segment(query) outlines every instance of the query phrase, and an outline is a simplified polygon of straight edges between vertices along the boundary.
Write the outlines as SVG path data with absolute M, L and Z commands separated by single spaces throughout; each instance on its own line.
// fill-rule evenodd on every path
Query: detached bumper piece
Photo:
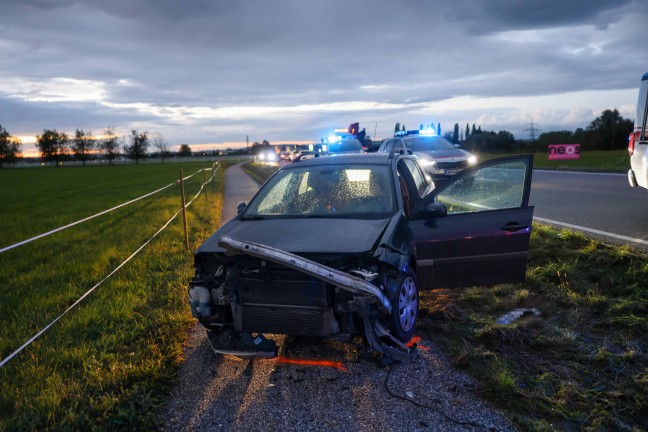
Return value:
M 244 359 L 261 358 L 272 358 L 277 356 L 277 346 L 274 340 L 267 339 L 261 334 L 254 337 L 249 333 L 245 332 L 239 335 L 232 330 L 227 330 L 217 335 L 212 332 L 208 332 L 208 339 L 215 353 L 223 355 L 228 355 Z

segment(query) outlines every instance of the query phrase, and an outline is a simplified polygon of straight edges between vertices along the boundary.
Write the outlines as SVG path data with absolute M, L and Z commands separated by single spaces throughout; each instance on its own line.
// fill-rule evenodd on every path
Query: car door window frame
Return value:
M 426 179 L 424 174 L 414 159 L 406 158 L 402 159 L 404 165 L 410 173 L 415 184 L 418 196 L 422 199 L 425 196 L 429 186 Z
M 440 187 L 434 190 L 417 203 L 412 213 L 412 218 L 425 218 L 425 206 L 437 201 L 437 197 L 450 186 L 463 179 L 472 175 L 479 170 L 491 166 L 516 161 L 524 161 L 527 166 L 526 170 L 528 174 L 525 179 L 523 187 L 523 193 L 520 205 L 516 208 L 525 208 L 529 206 L 529 200 L 533 166 L 533 155 L 523 155 L 521 156 L 515 156 L 492 159 L 487 161 L 482 162 L 474 166 L 464 169 L 458 174 L 454 176 Z M 448 214 L 447 217 L 459 216 L 466 213 L 458 213 L 456 214 Z M 492 209 L 487 211 L 497 211 L 502 209 Z
M 414 214 L 413 211 L 417 206 L 421 200 L 421 197 L 419 196 L 418 189 L 413 178 L 412 174 L 403 161 L 405 159 L 400 159 L 397 164 L 397 169 L 400 179 L 404 180 L 405 185 L 407 189 L 409 197 L 409 211 L 405 212 L 410 215 Z
M 391 139 L 389 140 L 387 140 L 384 144 L 384 150 L 380 150 L 389 153 L 393 147 L 395 140 Z

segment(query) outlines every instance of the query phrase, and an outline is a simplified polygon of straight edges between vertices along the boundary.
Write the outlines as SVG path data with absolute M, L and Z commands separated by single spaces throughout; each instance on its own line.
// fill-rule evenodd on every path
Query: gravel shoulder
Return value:
M 475 383 L 467 376 L 453 369 L 438 348 L 428 340 L 420 340 L 418 354 L 411 363 L 382 368 L 360 345 L 329 340 L 265 335 L 276 340 L 279 346 L 279 355 L 276 359 L 242 360 L 217 355 L 212 352 L 203 328 L 197 325 L 193 328 L 176 384 L 166 405 L 160 409 L 164 420 L 162 431 L 255 431 L 259 430 L 340 431 L 448 431 L 481 430 L 514 431 L 514 427 L 501 412 L 496 411 L 474 394 Z M 223 212 L 234 213 L 237 201 L 246 200 L 238 196 L 228 199 L 228 191 L 252 187 L 247 181 L 253 183 L 254 191 L 258 187 L 248 176 L 246 181 L 237 174 L 241 166 L 235 165 L 227 170 Z M 228 220 L 228 214 L 224 213 L 223 220 Z

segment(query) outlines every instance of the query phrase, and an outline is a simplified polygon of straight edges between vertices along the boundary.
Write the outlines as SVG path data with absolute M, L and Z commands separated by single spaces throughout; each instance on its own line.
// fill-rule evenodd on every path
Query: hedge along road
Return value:
M 474 395 L 474 381 L 454 370 L 436 347 L 425 338 L 419 342 L 419 354 L 412 363 L 380 368 L 376 361 L 364 354 L 360 347 L 335 341 L 312 338 L 273 336 L 279 346 L 279 356 L 275 359 L 241 360 L 217 355 L 212 352 L 203 327 L 197 324 L 192 331 L 178 379 L 167 404 L 162 408 L 163 430 L 216 431 L 296 430 L 361 431 L 377 430 L 412 431 L 516 430 L 506 418 Z M 221 223 L 236 215 L 236 207 L 239 201 L 247 201 L 259 187 L 237 164 L 226 170 L 224 205 Z
M 628 244 L 648 252 L 648 192 L 643 188 L 630 188 L 625 174 L 534 170 L 533 174 L 530 204 L 535 206 L 534 217 L 540 222 L 558 222 L 556 225 L 582 231 L 589 236 L 618 243 Z

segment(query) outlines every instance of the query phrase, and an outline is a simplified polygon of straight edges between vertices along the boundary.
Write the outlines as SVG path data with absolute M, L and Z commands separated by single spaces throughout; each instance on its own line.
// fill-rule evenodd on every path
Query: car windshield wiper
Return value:
M 244 216 L 240 219 L 243 220 L 265 220 L 266 218 L 266 217 L 258 215 L 242 215 Z
M 329 213 L 327 214 L 322 214 L 306 215 L 300 217 L 309 218 L 352 218 L 352 215 L 348 214 Z

